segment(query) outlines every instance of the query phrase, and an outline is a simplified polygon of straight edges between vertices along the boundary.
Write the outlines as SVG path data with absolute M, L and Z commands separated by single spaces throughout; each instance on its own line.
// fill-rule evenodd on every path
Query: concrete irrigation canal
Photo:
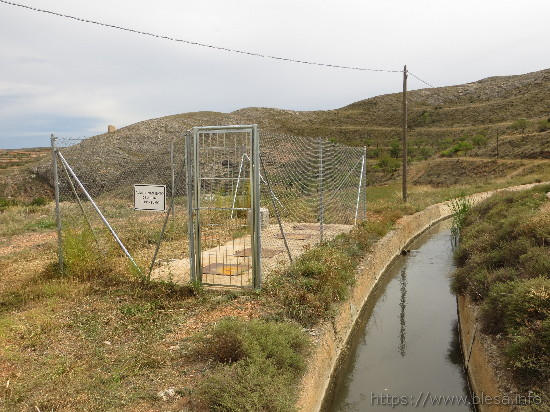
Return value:
M 350 338 L 350 349 L 335 376 L 333 389 L 327 395 L 323 410 L 328 411 L 353 411 L 376 410 L 413 410 L 424 409 L 454 411 L 470 411 L 468 383 L 463 367 L 458 335 L 456 300 L 450 289 L 450 277 L 454 270 L 449 221 L 444 221 L 431 228 L 410 244 L 408 256 L 400 256 L 387 270 L 372 297 L 367 303 Z

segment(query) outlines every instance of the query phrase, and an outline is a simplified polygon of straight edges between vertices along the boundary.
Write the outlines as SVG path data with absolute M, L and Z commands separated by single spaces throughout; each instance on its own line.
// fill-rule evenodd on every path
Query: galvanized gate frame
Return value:
M 252 216 L 251 243 L 253 286 L 256 290 L 261 288 L 262 279 L 261 268 L 260 182 L 260 167 L 259 136 L 257 124 L 251 125 L 208 126 L 194 127 L 186 133 L 186 159 L 188 226 L 190 269 L 191 280 L 202 284 L 202 260 L 200 219 L 201 201 L 201 179 L 199 133 L 203 132 L 222 133 L 249 132 L 251 137 L 250 180 L 250 189 Z

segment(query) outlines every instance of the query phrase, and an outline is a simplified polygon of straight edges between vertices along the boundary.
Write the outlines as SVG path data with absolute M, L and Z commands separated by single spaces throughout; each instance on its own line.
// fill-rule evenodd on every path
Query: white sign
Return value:
M 134 210 L 155 211 L 165 211 L 166 199 L 166 185 L 160 185 L 134 184 Z

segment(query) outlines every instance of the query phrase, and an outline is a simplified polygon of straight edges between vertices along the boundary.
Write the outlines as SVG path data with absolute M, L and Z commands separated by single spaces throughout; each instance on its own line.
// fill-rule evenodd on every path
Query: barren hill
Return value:
M 230 113 L 206 112 L 186 113 L 142 121 L 105 134 L 95 136 L 65 151 L 79 164 L 78 168 L 100 186 L 119 180 L 124 176 L 135 176 L 162 159 L 171 141 L 193 126 L 209 125 L 258 123 L 261 129 L 288 135 L 323 137 L 350 145 L 369 146 L 369 157 L 379 157 L 380 153 L 399 141 L 401 116 L 401 93 L 394 93 L 362 100 L 338 109 L 322 111 L 296 111 L 271 108 L 245 108 Z M 409 93 L 409 121 L 411 154 L 413 158 L 428 158 L 448 148 L 465 137 L 481 133 L 487 142 L 480 147 L 475 147 L 469 156 L 491 157 L 495 151 L 495 139 L 498 134 L 505 143 L 501 155 L 512 158 L 550 158 L 550 132 L 540 125 L 550 117 L 550 68 L 542 71 L 513 76 L 492 77 L 463 85 L 416 90 Z M 34 171 L 49 180 L 48 165 L 44 163 Z M 513 129 L 513 123 L 522 118 L 527 119 L 527 126 L 523 130 Z

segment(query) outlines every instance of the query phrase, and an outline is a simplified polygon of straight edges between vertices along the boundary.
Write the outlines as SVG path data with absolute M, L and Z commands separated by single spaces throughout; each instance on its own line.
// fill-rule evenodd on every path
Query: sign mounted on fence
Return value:
M 165 211 L 166 199 L 166 185 L 160 185 L 134 184 L 134 210 L 153 211 Z

